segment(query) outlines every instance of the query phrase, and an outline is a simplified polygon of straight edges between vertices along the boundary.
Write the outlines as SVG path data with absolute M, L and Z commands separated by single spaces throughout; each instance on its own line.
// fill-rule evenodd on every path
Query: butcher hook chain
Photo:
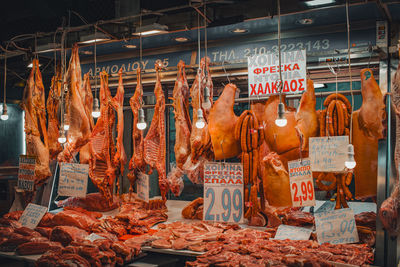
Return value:
M 352 144 L 352 141 L 353 119 L 354 99 L 352 87 L 352 82 L 351 63 L 350 43 L 350 30 L 349 11 L 349 0 L 346 0 L 346 14 L 347 28 L 347 32 L 348 52 L 348 66 L 349 70 L 350 86 L 350 90 L 352 103 L 351 108 L 350 127 L 350 135 L 349 133 L 350 144 Z

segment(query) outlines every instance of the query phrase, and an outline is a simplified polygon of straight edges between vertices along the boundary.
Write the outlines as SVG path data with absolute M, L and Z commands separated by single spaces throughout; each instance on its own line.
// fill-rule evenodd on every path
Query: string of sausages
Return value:
M 320 127 L 320 137 L 329 136 L 338 136 L 349 135 L 350 131 L 350 118 L 352 110 L 350 102 L 344 95 L 337 93 L 333 93 L 327 97 L 323 103 L 326 109 L 320 111 L 319 121 Z M 352 180 L 352 172 L 340 173 L 321 173 L 317 173 L 316 184 L 320 190 L 329 191 L 336 189 L 337 195 L 335 209 L 340 209 L 341 207 L 348 208 L 346 200 L 352 200 L 353 197 L 348 187 Z
M 258 191 L 257 186 L 257 180 L 260 173 L 259 168 L 259 148 L 264 138 L 264 134 L 263 127 L 260 127 L 259 122 L 254 112 L 250 110 L 246 110 L 241 115 L 235 129 L 235 138 L 240 141 L 242 153 L 241 156 L 241 161 L 243 165 L 244 190 L 245 208 L 245 218 L 255 217 L 260 210 L 260 208 L 257 196 Z M 249 187 L 251 188 L 249 193 Z

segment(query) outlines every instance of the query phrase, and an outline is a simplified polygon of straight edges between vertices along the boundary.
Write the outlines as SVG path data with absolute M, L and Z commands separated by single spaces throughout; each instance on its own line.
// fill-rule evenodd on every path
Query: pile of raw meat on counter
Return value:
M 108 206 L 105 201 L 101 201 L 102 197 L 99 193 L 94 193 L 85 198 L 70 198 L 63 202 L 64 210 L 56 214 L 46 213 L 37 227 L 33 230 L 22 226 L 18 221 L 23 211 L 17 211 L 6 214 L 0 220 L 0 251 L 7 252 L 15 251 L 20 255 L 44 254 L 37 262 L 37 266 L 91 266 L 116 265 L 121 266 L 135 258 L 141 252 L 141 247 L 118 240 L 128 235 L 146 233 L 156 224 L 167 220 L 164 202 L 156 200 L 151 202 L 151 207 L 146 203 L 132 199 L 128 202 L 122 202 L 115 216 L 104 216 L 98 212 L 89 210 L 95 208 L 103 211 L 118 208 L 118 203 Z M 129 196 L 123 196 L 121 200 L 129 200 Z

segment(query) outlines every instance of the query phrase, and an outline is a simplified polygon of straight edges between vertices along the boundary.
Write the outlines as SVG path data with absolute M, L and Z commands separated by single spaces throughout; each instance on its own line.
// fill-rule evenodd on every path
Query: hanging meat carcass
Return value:
M 93 149 L 91 158 L 93 159 L 89 163 L 89 175 L 95 185 L 110 204 L 112 201 L 112 187 L 116 177 L 116 167 L 113 161 L 115 154 L 115 145 L 113 139 L 112 132 L 115 122 L 115 116 L 114 111 L 111 106 L 111 94 L 108 85 L 108 74 L 104 71 L 100 73 L 101 86 L 100 84 L 100 111 L 101 115 L 98 119 L 91 135 L 91 141 Z
M 136 89 L 134 95 L 130 99 L 130 105 L 132 110 L 133 116 L 132 139 L 133 147 L 132 156 L 129 163 L 129 169 L 130 171 L 127 176 L 130 182 L 130 191 L 132 191 L 132 186 L 134 186 L 138 174 L 145 171 L 146 164 L 144 160 L 144 145 L 143 130 L 138 129 L 136 126 L 139 120 L 139 110 L 143 102 L 142 98 L 143 96 L 143 91 L 141 77 L 141 70 L 139 67 L 137 70 L 137 84 Z
M 388 232 L 390 236 L 394 238 L 400 233 L 400 223 L 399 219 L 400 209 L 400 189 L 399 182 L 397 182 L 392 193 L 389 198 L 386 199 L 382 204 L 379 211 L 379 217 L 384 227 Z
M 318 132 L 318 120 L 315 107 L 315 93 L 312 81 L 308 79 L 307 84 L 307 90 L 303 93 L 298 110 L 292 107 L 286 105 L 285 96 L 282 94 L 282 101 L 285 106 L 285 116 L 287 120 L 287 125 L 283 127 L 280 127 L 275 124 L 275 120 L 278 114 L 278 106 L 280 102 L 280 95 L 270 96 L 266 103 L 256 103 L 251 105 L 251 110 L 264 110 L 263 116 L 259 117 L 260 112 L 256 112 L 259 121 L 263 121 L 264 125 L 265 140 L 270 150 L 276 152 L 280 157 L 286 169 L 288 161 L 298 159 L 301 155 L 304 157 L 308 156 L 308 141 L 309 137 L 317 136 Z
M 62 86 L 61 73 L 60 67 L 56 69 L 56 75 L 52 78 L 50 92 L 49 90 L 49 95 L 47 101 L 48 125 L 48 137 L 49 147 L 50 159 L 54 159 L 58 157 L 57 156 L 63 149 L 61 145 L 58 141 L 60 124 L 59 121 L 59 111 Z
M 194 164 L 198 162 L 201 156 L 210 160 L 213 156 L 211 140 L 208 129 L 208 116 L 209 112 L 208 109 L 204 109 L 203 107 L 212 105 L 212 98 L 204 99 L 204 95 L 205 87 L 209 87 L 211 96 L 212 86 L 211 75 L 209 67 L 210 60 L 208 57 L 201 59 L 200 68 L 193 83 L 192 87 L 190 91 L 190 95 L 192 100 L 191 102 L 193 110 L 193 123 L 195 124 L 198 119 L 198 110 L 201 109 L 203 113 L 203 115 L 205 122 L 205 126 L 202 128 L 192 127 L 190 139 L 191 149 L 191 160 Z
M 90 118 L 85 107 L 85 91 L 83 90 L 80 63 L 78 50 L 78 46 L 73 46 L 69 67 L 64 81 L 67 85 L 68 90 L 65 104 L 67 117 L 66 117 L 69 124 L 69 128 L 67 136 L 67 142 L 64 146 L 64 150 L 58 155 L 58 161 L 63 162 L 70 162 L 78 151 L 89 142 L 91 133 Z
M 173 92 L 173 103 L 175 119 L 175 127 L 176 133 L 174 150 L 176 162 L 176 167 L 172 169 L 167 178 L 171 191 L 177 196 L 179 196 L 183 189 L 184 184 L 183 179 L 184 172 L 183 167 L 189 156 L 191 151 L 190 148 L 190 136 L 192 127 L 189 112 L 189 88 L 185 71 L 185 63 L 181 60 L 178 64 L 178 73 Z M 192 172 L 188 172 L 189 176 Z
M 160 72 L 161 68 L 157 62 L 155 66 L 156 72 L 156 83 L 155 87 L 154 92 L 156 99 L 156 103 L 152 120 L 150 127 L 146 136 L 144 140 L 144 160 L 152 169 L 156 169 L 158 174 L 159 186 L 161 194 L 163 200 L 166 200 L 166 194 L 168 191 L 168 183 L 166 175 L 166 148 L 165 125 L 165 98 L 164 93 L 162 89 L 160 78 Z
M 377 189 L 377 176 L 378 154 L 378 140 L 382 138 L 384 129 L 383 122 L 385 115 L 385 107 L 383 95 L 374 77 L 371 69 L 363 69 L 361 72 L 361 83 L 362 105 L 360 109 L 354 112 L 352 120 L 353 124 L 352 133 L 352 140 L 354 147 L 356 166 L 354 170 L 356 198 L 376 197 Z
M 84 94 L 84 98 L 83 96 L 85 109 L 86 114 L 89 119 L 90 123 L 90 132 L 92 132 L 94 127 L 94 122 L 92 114 L 93 102 L 93 98 L 90 81 L 90 74 L 88 73 L 84 75 L 83 89 L 82 91 Z M 90 140 L 89 142 L 80 149 L 79 154 L 79 159 L 81 164 L 88 164 L 91 158 L 91 150 L 92 148 Z
M 176 140 L 174 150 L 175 151 L 176 165 L 178 168 L 182 169 L 183 165 L 186 161 L 190 153 L 190 138 L 191 128 L 192 128 L 190 119 L 188 106 L 189 100 L 188 98 L 189 94 L 189 88 L 185 72 L 185 63 L 181 60 L 178 65 L 178 75 L 173 92 L 173 103 L 175 118 Z
M 236 85 L 230 83 L 226 85 L 222 93 L 211 109 L 208 119 L 208 128 L 212 143 L 215 159 L 218 160 L 225 159 L 237 156 L 241 152 L 239 140 L 235 139 L 235 127 L 239 119 L 235 114 L 233 110 L 235 95 L 237 89 Z
M 27 155 L 31 155 L 36 157 L 35 176 L 35 186 L 41 185 L 51 174 L 49 166 L 49 155 L 48 138 L 46 126 L 45 93 L 41 73 L 39 69 L 39 63 L 37 59 L 34 59 L 32 63 L 33 67 L 24 90 L 22 102 L 22 107 L 25 112 L 25 122 L 26 146 L 26 151 Z
M 127 161 L 127 157 L 125 151 L 123 143 L 124 123 L 123 105 L 124 103 L 124 89 L 122 75 L 122 67 L 119 71 L 119 82 L 116 94 L 111 101 L 111 105 L 117 113 L 117 131 L 116 148 L 116 152 L 113 159 L 113 165 L 119 168 L 120 175 L 124 175 L 124 167 Z M 119 182 L 118 184 L 118 193 L 119 191 Z

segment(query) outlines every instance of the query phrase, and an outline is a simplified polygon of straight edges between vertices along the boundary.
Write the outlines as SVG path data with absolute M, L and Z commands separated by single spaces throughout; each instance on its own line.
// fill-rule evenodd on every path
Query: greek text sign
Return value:
M 18 180 L 17 184 L 19 189 L 22 189 L 28 191 L 32 191 L 34 190 L 36 158 L 33 156 L 20 155 L 19 160 Z
M 137 185 L 137 194 L 138 198 L 146 202 L 149 202 L 149 189 L 150 191 L 149 183 L 149 175 L 143 174 L 144 173 L 139 173 L 136 183 Z
M 285 240 L 285 239 L 298 240 L 309 240 L 312 230 L 307 228 L 285 225 L 281 224 L 278 228 L 278 229 L 275 235 L 274 239 Z
M 311 163 L 311 168 L 313 172 L 339 172 L 345 170 L 345 164 L 347 153 L 347 147 L 349 143 L 348 136 L 334 136 L 330 137 L 315 137 L 309 138 L 309 147 Z
M 313 181 L 309 158 L 306 158 L 302 160 L 296 160 L 288 162 L 289 173 L 290 181 L 290 185 L 292 200 L 293 207 L 308 206 L 315 206 L 315 198 Z
M 282 74 L 282 92 L 286 94 L 300 93 L 306 90 L 306 50 L 294 50 L 296 51 L 284 52 L 281 55 L 281 65 L 279 65 L 279 57 L 277 53 L 269 54 L 264 54 L 248 57 L 248 80 L 249 96 L 255 96 L 275 94 L 279 93 L 280 75 L 280 71 Z
M 203 218 L 207 221 L 217 221 L 241 223 L 243 222 L 243 168 L 241 163 L 206 163 L 204 171 L 204 205 Z
M 47 207 L 42 206 L 31 203 L 29 203 L 27 207 L 25 209 L 19 220 L 19 221 L 22 225 L 31 229 L 34 229 L 39 223 L 47 211 Z
M 85 197 L 87 192 L 88 174 L 89 169 L 89 165 L 87 164 L 65 163 L 61 163 L 61 166 L 59 180 L 58 194 L 61 196 Z
M 354 214 L 351 209 L 340 209 L 336 210 L 323 212 L 314 213 L 316 228 L 318 242 L 321 244 L 326 242 L 334 244 L 357 243 L 359 240 L 358 234 L 355 222 Z

